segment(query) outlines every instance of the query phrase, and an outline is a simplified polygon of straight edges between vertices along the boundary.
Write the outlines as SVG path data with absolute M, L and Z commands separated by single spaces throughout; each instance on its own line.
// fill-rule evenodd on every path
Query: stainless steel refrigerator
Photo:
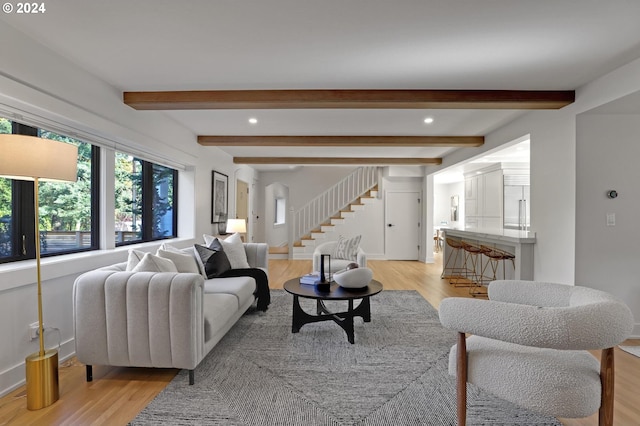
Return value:
M 530 186 L 529 175 L 504 175 L 504 221 L 503 225 L 504 229 L 528 230 L 530 226 Z

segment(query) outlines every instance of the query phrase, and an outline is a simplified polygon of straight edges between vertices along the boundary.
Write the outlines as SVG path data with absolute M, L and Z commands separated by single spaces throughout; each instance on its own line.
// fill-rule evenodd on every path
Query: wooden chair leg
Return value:
M 466 426 L 466 414 L 467 394 L 466 390 L 467 378 L 467 362 L 466 339 L 465 333 L 459 331 L 457 342 L 456 373 L 457 397 L 457 422 L 458 426 Z
M 614 348 L 607 348 L 602 350 L 601 355 L 601 369 L 600 373 L 601 381 L 601 404 L 599 412 L 599 426 L 613 426 L 614 391 Z

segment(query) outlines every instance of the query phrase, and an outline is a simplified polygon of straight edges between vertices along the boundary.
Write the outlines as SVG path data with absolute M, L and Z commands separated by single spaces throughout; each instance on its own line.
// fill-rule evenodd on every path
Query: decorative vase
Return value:
M 320 264 L 320 279 L 316 286 L 317 290 L 321 292 L 330 292 L 330 280 L 327 280 L 325 273 L 325 257 L 328 261 L 329 274 L 331 270 L 330 261 L 330 255 L 326 254 L 322 254 Z
M 361 267 L 343 271 L 333 275 L 334 280 L 343 288 L 350 288 L 354 289 L 366 287 L 372 279 L 373 273 L 371 269 L 365 267 Z

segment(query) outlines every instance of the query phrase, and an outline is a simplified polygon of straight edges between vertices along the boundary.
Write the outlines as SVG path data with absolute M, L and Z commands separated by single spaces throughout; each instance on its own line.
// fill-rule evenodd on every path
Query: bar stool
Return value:
M 448 278 L 450 284 L 453 284 L 452 279 L 458 277 L 456 274 L 464 273 L 466 277 L 466 257 L 464 258 L 463 267 L 456 266 L 458 265 L 458 259 L 463 251 L 463 247 L 462 240 L 455 238 L 450 237 L 446 237 L 445 240 L 447 244 L 450 248 L 451 252 L 447 258 L 446 263 L 441 274 L 441 278 Z
M 480 296 L 487 296 L 486 286 L 492 281 L 498 280 L 497 272 L 500 262 L 502 262 L 502 275 L 501 279 L 506 279 L 506 261 L 512 261 L 513 270 L 515 271 L 515 255 L 499 248 L 482 245 L 483 253 L 488 259 L 482 268 L 480 279 L 478 285 L 470 289 L 470 294 L 475 297 Z M 491 276 L 486 276 L 487 267 L 491 266 Z
M 482 246 L 482 245 L 467 241 L 463 241 L 463 249 L 465 252 L 465 264 L 467 268 L 467 281 L 466 286 L 470 287 L 470 292 L 472 295 L 472 289 L 478 286 L 482 281 L 482 273 L 483 269 L 482 262 L 482 255 L 488 250 Z
M 433 237 L 434 241 L 435 253 L 439 252 L 443 250 L 443 231 L 442 231 L 438 229 Z

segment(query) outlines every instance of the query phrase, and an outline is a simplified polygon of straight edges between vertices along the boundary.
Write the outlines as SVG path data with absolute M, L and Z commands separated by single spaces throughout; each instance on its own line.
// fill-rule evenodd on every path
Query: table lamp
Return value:
M 246 233 L 247 229 L 246 228 L 246 223 L 245 219 L 228 219 L 227 223 L 226 232 L 229 233 L 239 233 L 241 237 L 242 240 L 244 241 L 242 234 Z
M 38 186 L 40 180 L 55 181 L 77 181 L 77 147 L 67 143 L 24 135 L 0 134 L 0 176 L 18 180 L 34 180 L 35 240 L 37 283 L 38 322 L 39 351 L 27 356 L 25 360 L 26 370 L 27 406 L 30 411 L 40 409 L 50 405 L 57 401 L 59 396 L 58 375 L 58 349 L 45 350 L 44 345 L 41 281 L 39 215 Z

